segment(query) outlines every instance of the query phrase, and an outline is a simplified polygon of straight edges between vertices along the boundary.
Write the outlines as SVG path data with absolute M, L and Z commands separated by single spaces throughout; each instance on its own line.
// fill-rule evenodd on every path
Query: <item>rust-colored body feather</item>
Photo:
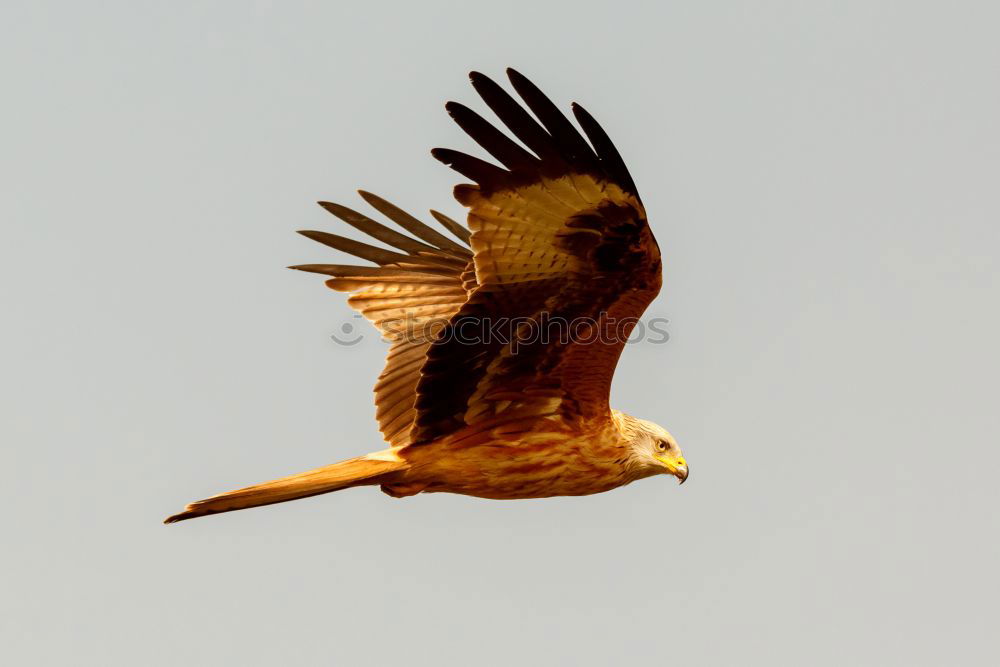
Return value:
M 454 435 L 423 447 L 405 448 L 402 454 L 410 466 L 383 483 L 383 489 L 394 496 L 411 495 L 416 492 L 446 492 L 495 499 L 518 499 L 595 494 L 619 487 L 643 476 L 639 470 L 627 465 L 630 453 L 613 427 L 599 433 L 589 429 L 576 429 L 552 419 L 550 424 L 534 422 L 532 431 L 505 432 L 504 428 L 484 429 L 478 426 L 462 429 Z

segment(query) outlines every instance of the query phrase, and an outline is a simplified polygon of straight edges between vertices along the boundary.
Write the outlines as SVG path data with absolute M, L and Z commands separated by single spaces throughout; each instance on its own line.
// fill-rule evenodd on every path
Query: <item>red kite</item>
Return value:
M 375 266 L 303 265 L 291 268 L 330 276 L 328 287 L 351 293 L 348 302 L 394 342 L 375 388 L 376 416 L 388 448 L 335 464 L 195 502 L 167 522 L 298 499 L 355 486 L 376 485 L 394 498 L 425 492 L 449 492 L 496 499 L 533 498 L 600 493 L 658 473 L 687 479 L 688 467 L 674 438 L 664 428 L 610 408 L 609 393 L 615 366 L 634 324 L 660 290 L 662 269 L 659 250 L 631 175 L 606 133 L 582 106 L 571 107 L 586 139 L 535 85 L 511 68 L 508 78 L 527 109 L 495 82 L 473 71 L 471 85 L 520 144 L 465 106 L 452 102 L 445 106 L 453 119 L 502 166 L 452 150 L 436 149 L 431 154 L 473 182 L 455 187 L 455 198 L 468 209 L 467 229 L 436 211 L 431 214 L 454 239 L 443 234 L 375 195 L 360 192 L 365 201 L 411 235 L 406 235 L 341 205 L 320 202 L 329 212 L 395 251 L 319 231 L 301 232 L 312 239 L 370 262 Z

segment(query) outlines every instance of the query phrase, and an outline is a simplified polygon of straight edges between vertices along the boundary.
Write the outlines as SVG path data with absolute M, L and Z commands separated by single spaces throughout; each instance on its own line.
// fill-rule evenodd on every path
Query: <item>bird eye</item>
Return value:
M 668 447 L 668 445 L 666 441 L 662 440 L 657 443 L 657 450 L 661 452 L 663 452 L 667 451 Z

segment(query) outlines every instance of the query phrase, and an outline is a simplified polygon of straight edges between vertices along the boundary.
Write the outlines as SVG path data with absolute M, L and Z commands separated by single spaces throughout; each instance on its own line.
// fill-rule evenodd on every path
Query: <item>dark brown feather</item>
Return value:
M 510 131 L 544 162 L 561 162 L 562 158 L 551 137 L 525 109 L 510 95 L 490 78 L 478 72 L 470 72 L 470 79 L 473 86 L 485 102 Z
M 494 157 L 511 170 L 528 171 L 536 171 L 540 163 L 539 159 L 529 153 L 469 108 L 456 102 L 448 102 L 446 106 L 447 111 L 461 128 L 482 147 Z
M 433 157 L 484 187 L 491 188 L 500 187 L 509 181 L 510 173 L 490 163 L 480 159 L 451 149 L 436 148 L 431 151 Z
M 552 137 L 563 159 L 577 167 L 589 170 L 594 168 L 597 158 L 593 151 L 566 117 L 531 81 L 512 68 L 508 68 L 507 73 L 510 80 L 515 89 Z
M 589 112 L 577 103 L 573 103 L 572 108 L 575 116 L 596 151 L 605 172 L 609 175 L 611 180 L 621 185 L 623 189 L 632 194 L 641 202 L 637 189 L 631 175 L 620 154 L 610 138 Z

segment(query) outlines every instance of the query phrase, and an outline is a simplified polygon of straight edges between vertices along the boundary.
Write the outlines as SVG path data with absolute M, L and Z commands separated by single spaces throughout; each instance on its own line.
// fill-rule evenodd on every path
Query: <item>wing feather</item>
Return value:
M 451 233 L 468 246 L 471 237 L 471 233 L 468 229 L 449 217 L 435 210 L 430 210 L 431 215 Z
M 470 79 L 474 88 L 484 101 L 510 131 L 546 164 L 561 164 L 563 160 L 551 137 L 512 96 L 490 78 L 478 72 L 471 72 Z
M 569 163 L 576 168 L 593 168 L 596 164 L 597 158 L 593 151 L 565 116 L 546 95 L 529 80 L 511 67 L 507 72 L 511 83 L 523 100 L 553 138 L 563 160 Z
M 419 242 L 407 236 L 389 228 L 347 207 L 330 202 L 320 201 L 319 205 L 329 212 L 360 231 L 382 242 L 409 253 L 432 252 L 440 248 Z
M 368 267 L 343 264 L 302 264 L 290 268 L 328 276 L 327 286 L 350 294 L 347 302 L 375 325 L 392 344 L 375 386 L 377 419 L 384 438 L 392 445 L 424 443 L 472 423 L 519 433 L 542 417 L 609 419 L 608 395 L 615 366 L 632 325 L 660 289 L 661 275 L 659 251 L 631 176 L 609 136 L 585 109 L 574 103 L 572 111 L 584 134 L 531 81 L 512 69 L 507 74 L 521 102 L 478 71 L 469 74 L 473 87 L 513 137 L 502 132 L 472 109 L 453 102 L 445 107 L 459 126 L 502 166 L 449 148 L 432 150 L 435 157 L 475 182 L 456 186 L 455 198 L 468 208 L 467 228 L 435 210 L 430 213 L 457 242 L 377 195 L 358 191 L 372 207 L 411 235 L 404 234 L 352 209 L 330 202 L 319 202 L 328 212 L 392 250 L 321 231 L 301 231 L 310 239 L 376 264 Z M 578 332 L 552 340 L 529 335 L 550 321 L 583 322 Z M 505 336 L 487 336 L 468 341 L 457 335 L 470 323 L 474 333 L 500 318 L 514 323 Z
M 511 83 L 537 121 L 497 84 L 478 72 L 469 75 L 475 88 L 508 129 L 538 157 L 530 155 L 472 111 L 452 103 L 447 108 L 462 128 L 507 169 L 456 151 L 436 148 L 431 154 L 477 183 L 456 186 L 455 196 L 468 210 L 476 281 L 467 301 L 452 317 L 443 335 L 429 346 L 417 388 L 416 421 L 409 436 L 412 443 L 428 442 L 467 425 L 550 415 L 570 419 L 610 419 L 608 400 L 613 372 L 631 328 L 661 288 L 660 252 L 646 221 L 645 211 L 623 161 L 604 131 L 582 107 L 573 110 L 591 144 L 535 85 L 514 70 L 507 70 Z M 502 336 L 469 340 L 459 334 L 478 328 L 480 333 L 500 319 L 516 323 Z M 579 330 L 554 340 L 537 334 L 553 320 L 562 326 L 577 322 Z
M 490 154 L 511 170 L 536 171 L 540 164 L 540 160 L 520 146 L 472 110 L 456 102 L 450 102 L 446 104 L 446 109 L 451 116 L 464 131 Z
M 450 149 L 434 148 L 431 154 L 437 159 L 451 167 L 463 175 L 479 183 L 501 183 L 505 182 L 510 173 L 484 160 Z
M 439 249 L 456 253 L 460 256 L 467 256 L 468 249 L 446 237 L 406 212 L 378 196 L 365 191 L 359 191 L 360 195 L 372 206 L 384 215 L 423 240 Z
M 356 266 L 344 264 L 302 264 L 290 268 L 331 277 L 325 283 L 332 289 L 349 293 L 348 303 L 376 326 L 392 344 L 383 369 L 375 385 L 376 418 L 383 436 L 391 446 L 407 443 L 415 416 L 414 403 L 420 374 L 432 337 L 464 304 L 468 296 L 472 256 L 468 247 L 449 239 L 380 197 L 369 193 L 361 193 L 365 199 L 388 218 L 416 236 L 419 240 L 398 232 L 350 208 L 329 202 L 319 202 L 323 208 L 361 232 L 402 252 L 392 251 L 327 232 L 308 231 L 301 234 L 328 246 L 374 263 L 379 266 Z

